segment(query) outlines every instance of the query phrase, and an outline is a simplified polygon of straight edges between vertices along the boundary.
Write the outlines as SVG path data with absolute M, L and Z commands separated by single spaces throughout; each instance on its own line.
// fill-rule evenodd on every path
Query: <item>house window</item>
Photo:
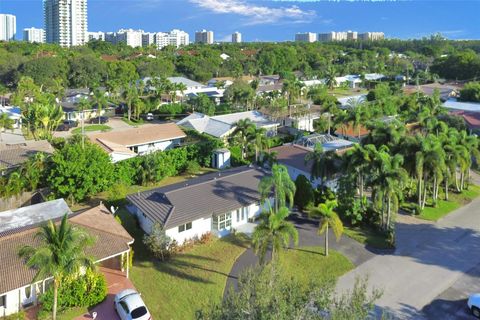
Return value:
M 180 233 L 184 231 L 188 230 L 192 228 L 192 222 L 190 222 L 183 225 L 180 225 L 178 228 L 178 232 Z
M 220 231 L 223 230 L 230 229 L 232 221 L 232 216 L 231 212 L 217 216 L 214 222 L 216 229 Z
M 0 298 L 0 307 L 2 307 L 6 308 L 7 304 L 6 306 L 6 295 L 1 295 Z

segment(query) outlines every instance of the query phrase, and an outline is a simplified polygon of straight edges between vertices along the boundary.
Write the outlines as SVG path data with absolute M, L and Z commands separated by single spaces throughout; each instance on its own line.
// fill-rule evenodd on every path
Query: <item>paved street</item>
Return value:
M 397 249 L 393 255 L 378 255 L 367 261 L 354 270 L 339 279 L 337 290 L 342 291 L 350 289 L 356 276 L 368 276 L 370 285 L 384 290 L 383 295 L 377 304 L 379 310 L 391 311 L 399 319 L 421 319 L 425 318 L 442 319 L 465 317 L 470 318 L 466 313 L 465 306 L 465 301 L 467 294 L 479 290 L 480 248 L 480 199 L 477 199 L 468 205 L 459 209 L 435 224 L 421 221 L 414 218 L 399 216 L 397 226 Z

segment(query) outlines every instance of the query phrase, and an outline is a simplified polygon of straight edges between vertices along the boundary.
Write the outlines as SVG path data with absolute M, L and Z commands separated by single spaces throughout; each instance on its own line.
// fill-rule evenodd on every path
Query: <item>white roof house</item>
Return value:
M 201 113 L 195 112 L 183 119 L 177 122 L 178 125 L 195 130 L 201 133 L 205 133 L 218 138 L 226 138 L 235 128 L 235 123 L 244 119 L 250 119 L 257 127 L 266 129 L 269 135 L 276 135 L 276 130 L 279 124 L 268 119 L 261 113 L 257 111 L 247 111 L 245 112 L 241 112 L 210 117 Z
M 471 111 L 480 112 L 480 103 L 470 102 L 466 102 L 456 101 L 458 100 L 454 98 L 450 98 L 444 103 L 444 107 L 448 109 L 456 110 Z
M 4 114 L 3 113 L 7 114 L 8 118 L 14 121 L 13 127 L 15 128 L 15 129 L 20 127 L 21 125 L 21 118 L 22 118 L 21 114 L 21 110 L 19 107 L 11 106 L 1 106 L 0 104 L 0 114 Z

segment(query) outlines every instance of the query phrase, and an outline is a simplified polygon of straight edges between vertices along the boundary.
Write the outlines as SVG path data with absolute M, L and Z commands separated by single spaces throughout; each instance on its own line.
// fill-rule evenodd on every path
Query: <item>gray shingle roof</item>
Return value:
M 239 167 L 216 173 L 208 174 L 188 181 L 127 196 L 128 200 L 145 214 L 152 221 L 162 223 L 167 229 L 175 227 L 197 219 L 209 217 L 215 214 L 220 214 L 260 201 L 260 195 L 258 191 L 259 180 L 267 174 L 263 170 L 253 167 Z
M 51 155 L 54 151 L 54 149 L 47 140 L 40 140 L 38 141 L 27 141 L 15 144 L 10 144 L 0 143 L 0 168 L 12 168 L 17 166 L 27 161 L 30 157 L 39 152 L 43 152 Z

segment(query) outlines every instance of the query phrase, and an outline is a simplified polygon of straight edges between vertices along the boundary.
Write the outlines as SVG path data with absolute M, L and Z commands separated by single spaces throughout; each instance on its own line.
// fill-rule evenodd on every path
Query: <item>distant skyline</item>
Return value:
M 216 41 L 231 41 L 231 34 L 236 31 L 242 32 L 243 41 L 277 41 L 294 40 L 295 32 L 320 32 L 353 30 L 359 32 L 372 31 L 384 32 L 387 38 L 421 38 L 438 32 L 451 39 L 480 39 L 480 24 L 477 19 L 480 8 L 480 0 L 412 0 L 408 1 L 366 0 L 338 0 L 334 1 L 322 0 L 88 0 L 88 17 L 89 31 L 116 31 L 122 28 L 142 29 L 146 31 L 167 31 L 174 28 L 185 30 L 192 36 L 196 30 L 206 29 L 214 31 Z M 42 0 L 0 0 L 0 13 L 9 13 L 17 16 L 17 39 L 22 38 L 22 29 L 30 27 L 43 27 L 43 13 Z

